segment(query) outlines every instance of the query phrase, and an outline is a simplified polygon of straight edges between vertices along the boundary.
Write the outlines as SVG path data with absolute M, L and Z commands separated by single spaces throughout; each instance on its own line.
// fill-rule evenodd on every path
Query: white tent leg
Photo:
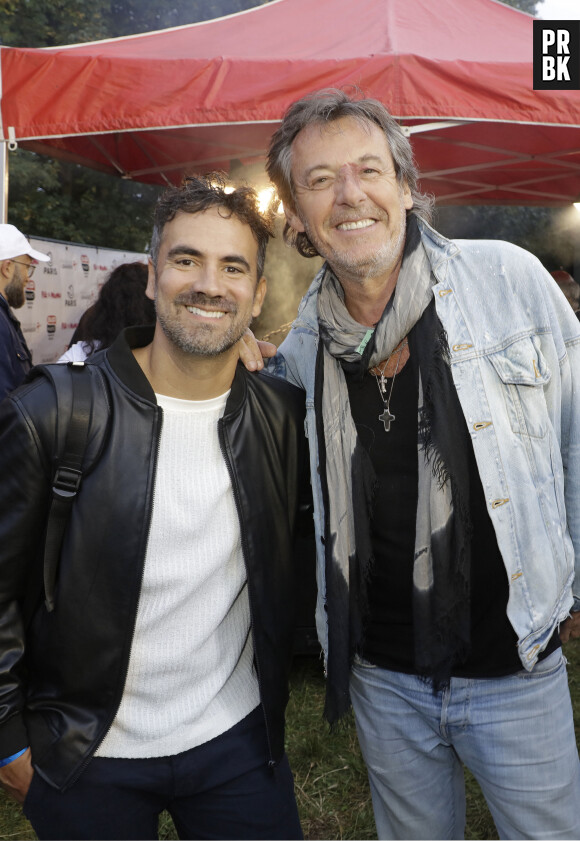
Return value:
M 8 216 L 8 197 L 9 179 L 8 156 L 8 142 L 4 141 L 0 141 L 0 223 L 6 223 Z

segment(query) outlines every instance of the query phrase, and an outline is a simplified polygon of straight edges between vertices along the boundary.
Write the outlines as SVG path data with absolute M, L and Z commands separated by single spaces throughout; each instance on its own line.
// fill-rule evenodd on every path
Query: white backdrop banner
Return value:
M 50 255 L 50 262 L 38 263 L 33 276 L 26 286 L 26 301 L 23 307 L 15 312 L 33 357 L 33 363 L 38 364 L 56 361 L 66 349 L 82 314 L 96 299 L 101 288 L 112 269 L 123 263 L 138 261 L 147 262 L 146 254 L 49 240 L 30 238 L 31 245 L 40 251 Z

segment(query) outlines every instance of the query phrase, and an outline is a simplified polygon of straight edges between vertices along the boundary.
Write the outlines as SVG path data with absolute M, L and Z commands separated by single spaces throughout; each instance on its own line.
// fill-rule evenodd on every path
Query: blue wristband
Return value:
M 20 751 L 7 758 L 0 760 L 0 768 L 10 764 L 11 762 L 15 760 L 26 752 L 27 748 L 25 748 Z

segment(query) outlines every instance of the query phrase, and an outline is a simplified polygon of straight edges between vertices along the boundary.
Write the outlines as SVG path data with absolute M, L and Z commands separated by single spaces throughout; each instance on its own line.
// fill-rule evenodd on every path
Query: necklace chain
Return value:
M 377 418 L 383 422 L 385 432 L 389 432 L 391 423 L 395 420 L 395 416 L 390 412 L 390 403 L 394 387 L 395 379 L 399 370 L 402 354 L 404 349 L 408 344 L 408 340 L 405 339 L 393 352 L 384 363 L 382 368 L 375 367 L 369 370 L 376 379 L 380 397 L 383 403 L 384 410 Z M 396 366 L 392 377 L 388 396 L 387 389 L 386 378 L 384 374 L 389 362 L 398 353 Z

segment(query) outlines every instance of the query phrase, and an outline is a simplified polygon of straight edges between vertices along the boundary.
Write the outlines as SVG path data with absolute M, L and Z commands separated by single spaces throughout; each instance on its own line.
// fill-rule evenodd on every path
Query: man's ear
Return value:
M 286 219 L 289 226 L 297 233 L 301 233 L 305 232 L 304 226 L 297 214 L 294 208 L 290 205 L 284 204 L 283 206 Z
M 155 297 L 156 282 L 155 269 L 154 264 L 150 258 L 148 261 L 148 278 L 146 290 L 146 296 L 150 299 L 154 301 Z
M 261 277 L 256 288 L 254 295 L 254 302 L 252 306 L 252 318 L 256 318 L 262 311 L 262 305 L 266 296 L 266 290 L 268 285 L 265 277 Z
M 266 279 L 263 275 L 257 283 L 252 310 L 252 317 L 256 317 L 260 314 L 267 289 L 267 283 Z
M 12 278 L 14 271 L 14 265 L 12 259 L 7 259 L 0 262 L 0 292 L 4 293 L 5 288 L 8 284 Z

